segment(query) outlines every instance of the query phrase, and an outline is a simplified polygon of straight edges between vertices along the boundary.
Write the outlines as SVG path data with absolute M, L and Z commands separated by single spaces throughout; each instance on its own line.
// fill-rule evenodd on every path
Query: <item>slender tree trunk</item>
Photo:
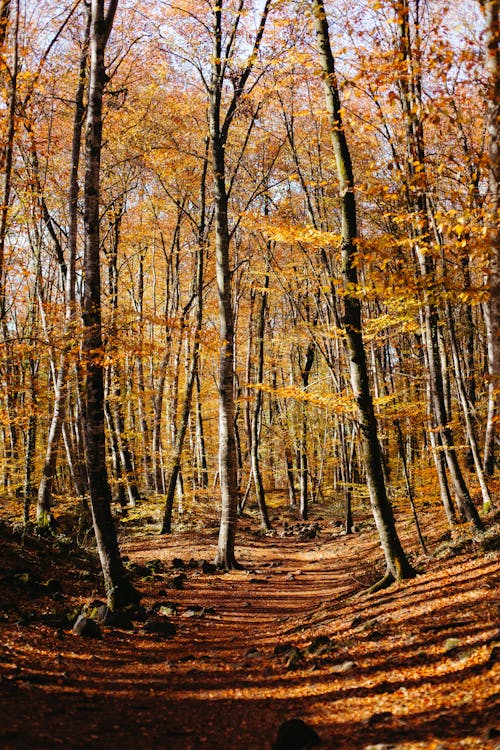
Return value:
M 80 61 L 78 81 L 75 100 L 75 108 L 73 124 L 72 155 L 69 196 L 69 209 L 70 221 L 68 241 L 68 265 L 61 258 L 61 273 L 65 283 L 66 306 L 64 330 L 63 334 L 65 341 L 54 386 L 55 391 L 52 417 L 47 440 L 45 459 L 38 491 L 37 508 L 37 521 L 43 523 L 50 515 L 53 484 L 56 469 L 59 445 L 64 421 L 69 365 L 69 351 L 73 345 L 76 300 L 75 294 L 78 214 L 78 203 L 79 183 L 78 178 L 83 125 L 85 112 L 84 99 L 90 28 L 90 13 L 87 14 L 87 23 Z
M 154 479 L 152 467 L 152 462 L 150 450 L 150 432 L 148 420 L 146 415 L 145 382 L 143 356 L 142 352 L 143 348 L 142 344 L 144 336 L 144 253 L 141 252 L 140 259 L 138 285 L 138 306 L 140 338 L 139 354 L 136 362 L 137 372 L 138 409 L 142 448 L 142 461 L 147 490 L 152 491 L 154 487 Z
M 257 387 L 254 406 L 251 418 L 251 437 L 250 444 L 251 466 L 257 502 L 261 518 L 262 527 L 268 532 L 271 528 L 269 516 L 265 498 L 265 493 L 260 464 L 259 446 L 263 396 L 261 388 Z M 257 367 L 256 386 L 262 386 L 264 379 L 264 344 L 267 298 L 269 283 L 269 274 L 266 273 L 260 301 L 257 323 Z
M 472 411 L 473 405 L 469 400 L 466 386 L 464 382 L 455 331 L 455 327 L 453 319 L 453 314 L 450 303 L 448 301 L 446 306 L 449 328 L 449 332 L 453 362 L 455 371 L 455 377 L 459 399 L 462 409 L 466 430 L 466 434 L 473 463 L 481 490 L 483 501 L 483 508 L 485 511 L 489 510 L 492 504 L 492 499 L 487 485 L 474 428 Z
M 182 408 L 181 420 L 176 437 L 170 471 L 167 483 L 165 508 L 161 534 L 171 533 L 171 526 L 174 497 L 180 472 L 182 452 L 189 421 L 191 410 L 193 393 L 198 373 L 199 364 L 200 342 L 203 320 L 203 287 L 206 232 L 206 179 L 208 163 L 208 154 L 206 154 L 203 167 L 200 190 L 200 200 L 201 210 L 198 231 L 198 239 L 196 255 L 195 287 L 196 301 L 196 321 L 194 329 L 194 337 Z
M 26 436 L 25 461 L 25 467 L 23 487 L 24 502 L 23 517 L 24 524 L 28 524 L 29 520 L 31 503 L 36 491 L 33 482 L 35 463 L 37 430 L 38 420 L 37 410 L 38 404 L 38 388 L 37 383 L 39 367 L 39 360 L 30 357 L 30 411 Z
M 223 49 L 223 2 L 218 3 L 213 10 L 213 50 L 210 86 L 209 120 L 213 178 L 214 182 L 216 273 L 219 304 L 220 338 L 219 375 L 219 467 L 221 494 L 221 516 L 216 563 L 218 567 L 228 569 L 238 567 L 234 552 L 238 502 L 238 468 L 235 423 L 234 376 L 234 315 L 232 293 L 232 278 L 230 260 L 230 238 L 228 208 L 228 187 L 226 183 L 226 168 L 225 149 L 230 128 L 239 102 L 257 57 L 270 7 L 270 0 L 266 0 L 251 55 L 234 85 L 233 95 L 224 115 L 222 111 L 223 93 L 228 71 L 227 66 L 233 52 L 240 18 L 234 17 L 227 44 Z
M 500 27 L 499 23 L 500 5 L 499 0 L 479 0 L 484 12 L 486 24 L 486 48 L 485 65 L 488 75 L 488 118 L 487 123 L 489 167 L 489 238 L 491 250 L 490 281 L 490 308 L 493 350 L 493 375 L 497 398 L 497 414 L 500 413 L 500 223 L 499 219 L 500 203 L 500 44 Z
M 375 588 L 386 585 L 393 581 L 414 576 L 414 572 L 403 550 L 397 533 L 392 509 L 387 494 L 383 473 L 382 460 L 372 399 L 369 386 L 366 356 L 362 335 L 361 307 L 359 299 L 350 293 L 350 289 L 356 289 L 358 282 L 357 271 L 354 261 L 358 237 L 354 181 L 351 158 L 342 121 L 340 100 L 334 62 L 323 0 L 311 0 L 324 83 L 326 100 L 330 120 L 331 136 L 338 173 L 342 218 L 341 233 L 341 248 L 342 270 L 345 290 L 344 307 L 344 324 L 352 387 L 356 404 L 367 480 L 373 514 L 386 561 L 386 576 Z
M 113 609 L 138 601 L 140 595 L 129 582 L 120 554 L 115 526 L 111 513 L 111 497 L 106 464 L 104 412 L 103 359 L 104 354 L 101 320 L 100 241 L 99 222 L 100 164 L 102 144 L 102 107 L 104 87 L 108 79 L 105 68 L 104 54 L 118 0 L 111 0 L 105 17 L 104 0 L 92 0 L 91 8 L 90 65 L 90 75 L 86 132 L 84 224 L 85 230 L 83 313 L 83 355 L 86 368 L 85 389 L 86 406 L 85 413 L 85 427 L 88 475 L 92 515 L 97 546 L 103 574 L 108 605 Z
M 205 434 L 202 409 L 201 394 L 201 386 L 199 372 L 199 364 L 196 373 L 196 432 L 197 448 L 198 462 L 200 473 L 200 488 L 207 489 L 209 484 L 207 455 L 206 450 Z
M 425 541 L 423 535 L 414 500 L 414 496 L 409 473 L 404 447 L 403 434 L 399 420 L 394 420 L 394 426 L 396 430 L 396 435 L 399 453 L 402 466 L 406 489 L 416 528 L 419 541 L 424 554 L 428 553 Z
M 308 448 L 308 414 L 307 401 L 301 404 L 302 409 L 301 420 L 299 444 L 299 511 L 301 519 L 308 520 L 309 504 L 309 471 Z M 316 353 L 316 347 L 314 341 L 309 343 L 303 366 L 301 364 L 301 373 L 302 385 L 305 392 L 308 388 L 310 376 Z
M 127 504 L 122 497 L 122 488 L 128 498 L 128 505 L 134 508 L 141 500 L 136 478 L 132 453 L 125 429 L 125 420 L 121 387 L 122 373 L 116 356 L 108 371 L 107 407 L 109 411 L 109 426 L 113 436 L 114 448 L 117 458 L 115 463 L 117 474 L 117 478 L 120 483 L 120 502 L 123 509 Z M 111 312 L 111 319 L 109 325 L 109 338 L 112 343 L 112 347 L 116 355 L 117 320 L 119 301 L 118 294 L 119 282 L 118 251 L 120 239 L 120 230 L 123 213 L 123 201 L 118 201 L 113 218 L 109 234 L 111 238 L 110 247 L 108 251 L 108 284 Z
M 440 356 L 438 309 L 425 290 L 435 279 L 436 263 L 428 251 L 432 233 L 430 219 L 431 208 L 428 203 L 425 170 L 426 161 L 422 115 L 420 72 L 418 68 L 420 55 L 419 22 L 415 23 L 415 40 L 411 38 L 408 0 L 401 0 L 396 9 L 398 23 L 401 60 L 405 62 L 407 70 L 400 78 L 401 100 L 406 123 L 408 176 L 407 193 L 408 205 L 415 217 L 413 246 L 421 278 L 425 281 L 423 306 L 421 315 L 422 333 L 427 361 L 434 429 L 438 430 L 445 455 L 448 469 L 459 508 L 476 530 L 481 530 L 483 525 L 471 497 L 457 457 L 453 433 L 449 423 L 445 382 L 445 374 Z M 416 54 L 413 49 L 414 43 L 417 47 Z M 417 13 L 420 4 L 417 0 Z
M 496 404 L 494 373 L 494 350 L 493 333 L 491 324 L 490 305 L 484 302 L 481 307 L 483 315 L 486 334 L 486 351 L 488 378 L 487 391 L 488 395 L 487 408 L 487 414 L 484 441 L 483 467 L 485 475 L 489 477 L 493 476 L 495 468 L 495 440 L 497 431 L 495 426 Z
M 8 123 L 5 149 L 2 155 L 4 164 L 4 179 L 2 199 L 0 210 L 0 320 L 3 324 L 5 318 L 5 245 L 7 230 L 8 218 L 11 196 L 11 188 L 14 148 L 14 143 L 16 128 L 17 84 L 19 69 L 19 0 L 15 0 L 14 24 L 13 35 L 14 50 L 10 84 L 10 97 L 8 111 Z M 2 43 L 0 49 L 4 47 L 10 15 L 10 0 L 3 0 L 0 9 L 0 39 Z
M 220 345 L 219 370 L 219 472 L 221 491 L 221 517 L 219 539 L 216 563 L 218 567 L 231 569 L 237 566 L 234 551 L 238 498 L 238 474 L 234 412 L 234 328 L 229 247 L 228 209 L 225 179 L 224 143 L 220 139 L 219 117 L 220 99 L 211 103 L 212 152 L 215 189 L 215 216 L 217 285 L 219 297 Z M 218 82 L 216 86 L 217 100 L 221 93 Z M 216 8 L 215 17 L 222 14 Z M 218 23 L 220 35 L 220 19 Z
M 20 5 L 19 0 L 2 0 L 0 7 L 0 51 L 3 53 L 11 20 L 12 10 L 14 8 L 13 37 L 13 59 L 10 78 L 10 94 L 7 112 L 8 119 L 6 143 L 1 148 L 1 161 L 4 166 L 2 198 L 0 208 L 0 328 L 5 342 L 10 338 L 6 318 L 6 304 L 5 291 L 6 281 L 5 252 L 12 187 L 12 180 L 15 138 L 16 132 L 16 112 L 18 100 L 19 52 L 19 27 Z M 15 381 L 12 376 L 14 368 L 13 360 L 8 351 L 10 346 L 7 342 L 5 346 L 6 364 L 5 368 L 7 384 L 5 400 L 8 416 L 7 438 L 4 442 L 5 446 L 5 456 L 3 478 L 3 484 L 5 489 L 9 488 L 14 458 L 17 454 L 17 429 L 13 420 L 14 414 L 12 390 Z

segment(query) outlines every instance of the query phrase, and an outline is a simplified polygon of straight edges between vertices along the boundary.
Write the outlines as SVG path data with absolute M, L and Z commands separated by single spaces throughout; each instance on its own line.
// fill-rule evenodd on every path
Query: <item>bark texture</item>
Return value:
M 128 581 L 119 550 L 116 531 L 111 512 L 111 495 L 106 464 L 103 364 L 103 342 L 101 320 L 100 239 L 99 226 L 100 164 L 102 141 L 102 107 L 104 87 L 108 79 L 105 69 L 104 54 L 117 2 L 111 2 L 105 17 L 103 0 L 92 0 L 90 45 L 91 57 L 89 91 L 86 127 L 84 223 L 85 231 L 83 317 L 83 353 L 86 370 L 85 389 L 85 429 L 88 475 L 92 516 L 98 552 L 103 573 L 108 605 L 113 609 L 139 601 L 139 594 Z
M 352 162 L 342 122 L 340 99 L 326 15 L 323 0 L 311 0 L 320 61 L 323 74 L 326 100 L 330 120 L 331 136 L 338 176 L 341 208 L 341 258 L 345 293 L 344 304 L 344 325 L 346 345 L 349 359 L 351 384 L 357 408 L 357 418 L 361 439 L 366 475 L 372 510 L 385 558 L 387 571 L 383 584 L 414 576 L 414 572 L 404 552 L 397 533 L 392 509 L 387 494 L 384 478 L 381 453 L 377 430 L 377 425 L 369 383 L 366 356 L 362 335 L 361 306 L 358 297 L 353 292 L 357 290 L 358 278 L 354 260 L 358 238 L 356 205 Z
M 238 567 L 234 551 L 237 517 L 239 485 L 235 421 L 234 374 L 234 322 L 228 205 L 230 188 L 227 184 L 225 150 L 229 132 L 237 107 L 253 69 L 258 53 L 270 7 L 270 0 L 266 0 L 261 16 L 252 51 L 247 63 L 234 82 L 233 92 L 226 109 L 222 113 L 224 87 L 228 70 L 228 62 L 232 55 L 240 21 L 240 13 L 236 15 L 224 46 L 223 41 L 223 25 L 224 11 L 222 2 L 214 7 L 212 36 L 213 44 L 212 68 L 209 90 L 209 121 L 213 179 L 214 183 L 216 274 L 219 304 L 220 338 L 219 373 L 219 472 L 221 491 L 221 516 L 216 565 L 226 569 Z

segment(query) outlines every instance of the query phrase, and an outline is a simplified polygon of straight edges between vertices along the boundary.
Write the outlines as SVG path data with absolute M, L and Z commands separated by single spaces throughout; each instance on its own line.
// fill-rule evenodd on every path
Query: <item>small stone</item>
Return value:
M 314 728 L 306 724 L 300 719 L 295 718 L 286 721 L 279 727 L 276 741 L 273 746 L 273 750 L 304 750 L 319 745 L 320 739 Z
M 184 562 L 181 558 L 174 558 L 171 563 L 173 568 L 178 569 L 184 569 L 186 566 Z
M 372 714 L 369 718 L 367 722 L 368 726 L 374 726 L 382 723 L 387 720 L 391 719 L 393 716 L 392 712 L 388 711 L 382 711 L 384 712 L 379 712 Z
M 341 664 L 337 665 L 335 665 L 332 669 L 333 672 L 338 673 L 345 673 L 350 671 L 356 667 L 357 666 L 355 662 L 350 661 L 346 661 Z
M 96 620 L 103 622 L 107 622 L 112 614 L 112 610 L 109 609 L 107 605 L 102 604 L 96 608 Z
M 460 645 L 460 639 L 451 637 L 446 640 L 443 648 L 444 652 L 448 653 L 453 651 L 457 649 Z
M 128 562 L 125 566 L 128 571 L 132 574 L 138 577 L 144 577 L 149 576 L 151 572 L 149 567 L 132 562 Z
M 30 572 L 26 571 L 21 571 L 23 572 L 18 572 L 13 574 L 12 579 L 14 583 L 19 585 L 26 586 L 36 586 L 37 582 L 34 576 Z
M 214 574 L 217 570 L 216 565 L 205 560 L 202 560 L 199 565 L 200 570 L 205 574 Z
M 121 629 L 128 630 L 133 630 L 133 625 L 130 612 L 123 610 L 118 610 L 114 612 L 108 609 L 108 610 L 102 622 L 106 625 Z
M 287 670 L 293 670 L 298 668 L 302 665 L 303 661 L 303 656 L 300 650 L 296 647 L 292 647 L 284 656 L 284 663 Z
M 149 570 L 154 572 L 157 573 L 162 572 L 164 569 L 164 564 L 162 560 L 158 559 L 154 559 L 147 562 L 146 561 L 146 566 Z
M 490 740 L 500 738 L 500 728 L 497 726 L 491 726 L 485 731 L 484 736 L 486 740 Z
M 187 578 L 186 574 L 182 573 L 173 577 L 167 584 L 167 589 L 173 589 L 180 590 L 184 588 L 184 582 Z
M 495 664 L 498 662 L 500 655 L 500 646 L 494 646 L 491 651 L 487 662 L 487 666 L 490 668 Z
M 292 643 L 281 643 L 276 645 L 273 652 L 275 656 L 280 656 L 290 651 L 294 648 Z
M 202 613 L 202 610 L 198 609 L 188 609 L 183 613 L 182 617 L 185 618 L 199 617 Z
M 305 651 L 310 655 L 317 656 L 328 653 L 332 650 L 332 643 L 329 637 L 325 635 L 321 635 L 314 638 Z
M 46 582 L 45 587 L 48 593 L 51 594 L 62 593 L 62 588 L 61 584 L 58 580 L 54 579 L 51 579 Z
M 71 631 L 76 635 L 87 637 L 89 638 L 102 639 L 102 633 L 97 623 L 93 619 L 85 617 L 84 615 L 80 615 L 77 619 Z
M 161 620 L 149 620 L 145 622 L 143 628 L 145 632 L 158 635 L 167 636 L 172 636 L 176 634 L 177 630 L 176 626 L 172 623 L 167 620 L 163 619 Z
M 175 616 L 178 612 L 176 604 L 161 604 L 157 610 L 160 615 L 165 616 Z

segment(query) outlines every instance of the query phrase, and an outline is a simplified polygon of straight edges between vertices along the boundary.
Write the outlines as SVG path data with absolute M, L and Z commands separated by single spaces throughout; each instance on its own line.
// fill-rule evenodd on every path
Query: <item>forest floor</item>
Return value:
M 451 536 L 435 510 L 423 518 L 431 556 L 416 553 L 415 532 L 408 518 L 400 519 L 399 528 L 407 549 L 414 549 L 413 563 L 423 571 L 416 578 L 372 595 L 365 590 L 381 574 L 381 555 L 373 525 L 365 520 L 355 534 L 346 537 L 334 519 L 318 519 L 307 525 L 278 518 L 274 537 L 258 533 L 256 518 L 246 517 L 239 523 L 237 555 L 246 570 L 223 573 L 211 570 L 217 539 L 215 527 L 160 537 L 153 526 L 120 533 L 136 586 L 141 590 L 146 614 L 132 625 L 101 626 L 102 639 L 74 635 L 66 618 L 103 595 L 94 557 L 63 535 L 47 540 L 0 523 L 0 747 L 11 750 L 54 748 L 164 748 L 168 750 L 270 750 L 283 721 L 298 717 L 316 730 L 323 748 L 351 749 L 378 748 L 453 750 L 460 748 L 500 749 L 500 561 L 497 523 L 484 544 L 472 540 L 462 527 Z M 174 635 L 149 632 L 147 622 L 176 625 Z M 303 747 L 292 742 L 278 746 L 283 750 Z

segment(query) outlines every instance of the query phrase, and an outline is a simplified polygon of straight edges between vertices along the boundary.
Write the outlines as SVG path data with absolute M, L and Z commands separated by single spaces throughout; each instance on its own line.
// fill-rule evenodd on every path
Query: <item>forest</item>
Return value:
M 240 748 L 485 748 L 498 749 L 498 656 L 500 649 L 499 379 L 500 375 L 500 29 L 498 0 L 201 0 L 0 0 L 0 633 L 0 704 L 13 721 L 0 731 L 0 743 L 9 748 L 84 747 L 86 738 L 125 747 Z

